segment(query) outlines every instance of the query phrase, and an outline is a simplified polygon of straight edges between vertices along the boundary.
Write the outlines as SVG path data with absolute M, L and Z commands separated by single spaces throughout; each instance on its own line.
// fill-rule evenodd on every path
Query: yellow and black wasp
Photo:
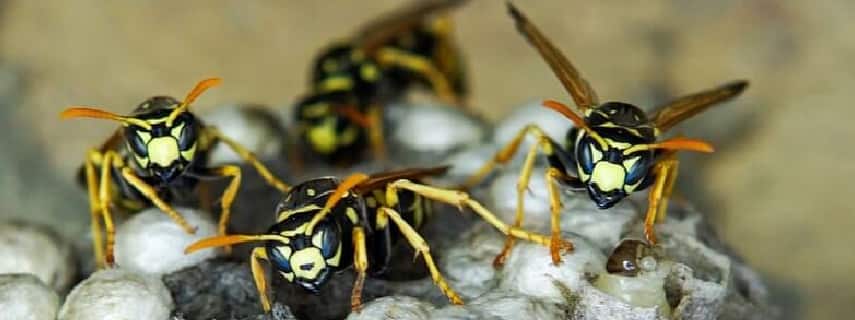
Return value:
M 537 141 L 528 152 L 518 183 L 518 203 L 514 226 L 519 226 L 523 219 L 524 197 L 538 150 L 545 154 L 549 164 L 546 175 L 551 205 L 551 231 L 556 242 L 559 234 L 560 193 L 556 182 L 569 189 L 585 190 L 600 209 L 610 208 L 629 194 L 650 187 L 648 209 L 646 214 L 644 234 L 648 242 L 655 245 L 654 223 L 664 219 L 668 200 L 674 186 L 678 162 L 674 154 L 680 150 L 712 153 L 713 148 L 709 143 L 699 140 L 678 137 L 660 141 L 660 137 L 673 126 L 713 105 L 735 97 L 747 87 L 747 81 L 735 81 L 716 88 L 683 97 L 656 108 L 650 117 L 635 105 L 621 102 L 599 103 L 595 92 L 568 60 L 517 8 L 508 2 L 509 13 L 515 21 L 517 28 L 530 44 L 534 46 L 572 97 L 583 117 L 559 102 L 547 100 L 543 104 L 569 118 L 575 126 L 568 133 L 563 145 L 551 139 L 537 125 L 529 125 L 519 132 L 517 136 L 466 182 L 466 186 L 474 186 L 487 176 L 496 164 L 506 163 L 516 153 L 521 142 L 528 133 L 536 137 Z M 494 262 L 497 266 L 502 264 L 513 244 L 513 239 L 509 237 L 504 249 Z M 553 262 L 560 263 L 557 244 L 551 251 Z
M 450 103 L 461 104 L 467 90 L 461 56 L 452 39 L 450 18 L 441 14 L 465 1 L 459 0 L 421 1 L 384 16 L 365 26 L 350 40 L 334 44 L 322 51 L 313 63 L 310 82 L 311 92 L 296 103 L 295 115 L 298 125 L 299 144 L 305 146 L 314 153 L 332 163 L 348 163 L 359 157 L 368 143 L 376 157 L 381 158 L 385 155 L 382 121 L 382 109 L 386 104 L 401 99 L 412 86 L 420 84 L 424 85 L 441 99 Z
M 268 169 L 256 159 L 254 155 L 236 142 L 222 135 L 216 128 L 204 125 L 201 120 L 189 111 L 189 106 L 205 90 L 220 83 L 220 79 L 214 78 L 200 81 L 182 102 L 168 96 L 156 96 L 143 101 L 128 117 L 89 107 L 72 107 L 60 113 L 63 119 L 81 117 L 107 119 L 121 122 L 122 126 L 101 146 L 89 151 L 81 171 L 88 191 L 92 220 L 92 233 L 97 264 L 101 267 L 113 264 L 114 230 L 111 205 L 132 212 L 154 205 L 166 213 L 189 234 L 196 230 L 175 210 L 168 203 L 173 197 L 193 190 L 200 178 L 213 177 L 230 177 L 231 181 L 221 198 L 222 212 L 219 223 L 219 234 L 225 234 L 232 203 L 237 193 L 241 180 L 241 169 L 233 164 L 216 167 L 207 167 L 206 162 L 209 151 L 219 142 L 223 142 L 254 167 L 269 184 L 284 192 L 289 187 L 272 175 Z M 106 235 L 106 247 L 102 242 L 100 222 L 103 218 Z
M 334 273 L 354 266 L 357 275 L 352 292 L 351 306 L 354 311 L 360 310 L 362 288 L 367 273 L 375 275 L 383 272 L 391 260 L 392 245 L 402 237 L 422 256 L 434 282 L 453 304 L 463 304 L 462 300 L 447 284 L 434 263 L 428 244 L 416 230 L 427 220 L 431 200 L 471 209 L 500 231 L 510 236 L 535 242 L 546 246 L 551 242 L 549 237 L 510 227 L 476 201 L 472 200 L 465 192 L 438 188 L 413 181 L 444 173 L 448 167 L 408 169 L 369 176 L 361 173 L 356 173 L 342 180 L 332 177 L 316 178 L 294 186 L 277 206 L 277 222 L 263 235 L 232 235 L 207 238 L 190 245 L 184 252 L 189 253 L 206 248 L 224 246 L 253 241 L 263 241 L 265 245 L 254 248 L 251 255 L 251 267 L 264 311 L 271 309 L 261 260 L 267 260 L 275 271 L 285 279 L 315 294 Z

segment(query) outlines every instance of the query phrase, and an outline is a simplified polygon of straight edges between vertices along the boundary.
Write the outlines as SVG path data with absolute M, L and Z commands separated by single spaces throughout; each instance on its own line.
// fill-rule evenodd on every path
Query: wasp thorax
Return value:
M 136 125 L 127 125 L 124 132 L 129 151 L 133 154 L 136 164 L 150 175 L 159 178 L 162 182 L 167 183 L 179 176 L 194 159 L 197 145 L 198 132 L 200 125 L 194 116 L 188 112 L 180 113 L 170 124 L 167 120 L 179 103 L 175 99 L 168 97 L 154 97 L 144 102 L 137 107 L 134 118 L 144 121 L 148 124 L 148 128 Z

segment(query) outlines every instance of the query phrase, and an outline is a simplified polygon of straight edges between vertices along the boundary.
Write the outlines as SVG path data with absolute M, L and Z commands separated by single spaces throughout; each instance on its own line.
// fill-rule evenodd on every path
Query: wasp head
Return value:
M 128 149 L 131 153 L 138 167 L 147 172 L 149 176 L 157 177 L 162 183 L 168 183 L 180 176 L 189 165 L 194 161 L 200 127 L 200 121 L 191 113 L 186 111 L 175 114 L 176 109 L 180 107 L 180 102 L 171 97 L 160 96 L 151 98 L 138 105 L 133 118 L 141 120 L 149 125 L 141 126 L 132 124 L 125 126 L 124 131 Z
M 292 188 L 277 208 L 279 222 L 270 229 L 269 233 L 281 236 L 281 241 L 268 241 L 266 248 L 269 259 L 278 272 L 288 281 L 295 283 L 310 292 L 317 293 L 321 286 L 326 282 L 333 271 L 343 266 L 348 261 L 342 261 L 342 250 L 347 241 L 341 237 L 349 234 L 350 230 L 345 230 L 331 217 L 323 220 L 307 232 L 307 228 L 313 217 L 319 213 L 326 200 L 335 189 L 337 181 L 331 178 L 320 178 L 305 182 Z
M 74 107 L 67 109 L 61 114 L 61 118 L 84 117 L 114 120 L 120 122 L 124 125 L 124 134 L 128 149 L 133 156 L 137 165 L 151 176 L 157 177 L 162 183 L 168 183 L 182 174 L 187 167 L 194 159 L 198 134 L 201 126 L 198 120 L 188 110 L 190 104 L 202 93 L 209 88 L 220 83 L 220 78 L 211 78 L 199 82 L 193 90 L 180 102 L 173 98 L 164 96 L 159 96 L 151 98 L 138 105 L 132 116 L 123 116 L 90 107 Z
M 649 148 L 641 148 L 637 146 L 646 146 L 655 140 L 655 134 L 643 111 L 633 105 L 615 102 L 609 102 L 589 112 L 585 119 L 589 130 L 576 130 L 575 157 L 580 178 L 585 183 L 590 197 L 600 209 L 610 208 L 629 194 L 637 190 L 644 183 L 653 164 L 655 153 Z

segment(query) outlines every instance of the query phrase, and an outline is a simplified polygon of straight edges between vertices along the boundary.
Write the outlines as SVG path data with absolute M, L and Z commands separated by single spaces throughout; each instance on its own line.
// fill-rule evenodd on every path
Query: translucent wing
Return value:
M 658 107 L 654 110 L 654 114 L 651 118 L 655 127 L 661 131 L 665 131 L 688 118 L 705 110 L 712 105 L 726 101 L 738 95 L 746 89 L 748 85 L 747 81 L 741 80 L 731 82 L 716 88 L 704 91 L 683 97 Z
M 367 24 L 357 32 L 356 41 L 366 52 L 371 52 L 387 43 L 393 38 L 413 29 L 423 22 L 426 17 L 451 9 L 465 2 L 467 0 L 425 0 L 423 1 L 417 1 L 412 4 L 385 15 Z
M 389 183 L 399 179 L 418 179 L 431 176 L 436 176 L 446 173 L 451 166 L 441 166 L 443 167 L 419 168 L 412 168 L 396 171 L 392 171 L 375 174 L 370 176 L 368 180 L 364 181 L 354 188 L 355 192 L 360 194 L 383 187 Z
M 507 5 L 510 14 L 515 21 L 517 29 L 523 34 L 529 43 L 535 47 L 565 88 L 570 94 L 579 109 L 584 112 L 588 108 L 598 105 L 598 99 L 595 92 L 587 81 L 581 77 L 579 73 L 567 58 L 556 48 L 552 44 L 527 17 L 509 2 Z

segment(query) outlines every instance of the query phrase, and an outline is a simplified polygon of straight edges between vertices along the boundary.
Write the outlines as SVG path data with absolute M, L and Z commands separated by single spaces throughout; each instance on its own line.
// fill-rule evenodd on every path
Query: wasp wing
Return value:
M 547 63 L 566 90 L 572 97 L 578 108 L 583 112 L 587 109 L 598 105 L 598 99 L 596 94 L 590 85 L 580 74 L 568 59 L 553 45 L 549 39 L 545 37 L 535 25 L 529 21 L 527 17 L 508 1 L 507 5 L 509 13 L 514 20 L 518 30 L 527 40 L 531 45 L 535 47 L 542 57 Z
M 424 1 L 418 1 L 414 3 L 387 14 L 363 26 L 357 33 L 355 39 L 361 48 L 370 53 L 387 44 L 392 39 L 413 29 L 420 25 L 426 17 L 446 11 L 464 3 L 467 0 L 426 0 Z
M 352 190 L 358 194 L 363 194 L 370 191 L 385 187 L 385 185 L 400 179 L 406 179 L 415 180 L 427 177 L 440 175 L 446 173 L 450 168 L 450 166 L 440 166 L 442 167 L 418 168 L 410 168 L 401 170 L 378 173 L 370 176 L 368 180 L 366 180 L 355 187 Z
M 711 106 L 728 100 L 738 95 L 747 88 L 749 82 L 742 80 L 731 82 L 716 88 L 696 93 L 680 98 L 654 109 L 654 114 L 651 118 L 655 127 L 664 132 L 672 127 L 688 118 L 705 110 Z

